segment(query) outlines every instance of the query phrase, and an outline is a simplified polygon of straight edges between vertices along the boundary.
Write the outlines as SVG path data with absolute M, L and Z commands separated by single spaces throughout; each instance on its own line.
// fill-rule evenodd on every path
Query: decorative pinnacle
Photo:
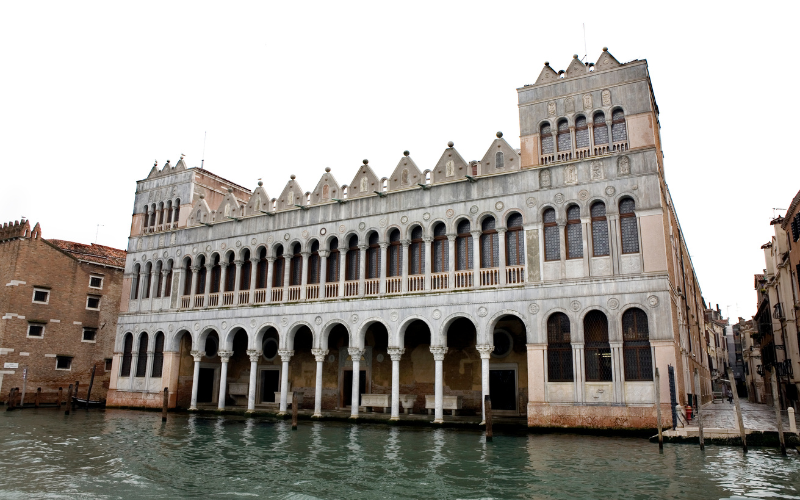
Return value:
M 573 57 L 573 59 L 578 59 L 578 54 L 574 54 Z
M 364 159 L 363 162 L 364 165 L 366 165 L 370 162 L 369 161 L 368 159 Z
M 228 193 L 232 193 L 233 191 L 232 187 L 229 187 L 228 189 Z
M 544 64 L 545 66 L 549 66 L 550 62 L 549 64 L 549 61 L 545 61 Z
M 410 152 L 407 150 L 406 149 L 403 153 L 403 155 L 407 157 L 408 156 L 410 155 Z
M 502 138 L 503 137 L 503 133 L 500 131 L 499 130 L 496 134 L 496 135 L 498 138 Z
M 608 47 L 603 47 L 603 52 L 607 52 L 608 51 Z
M 454 147 L 454 143 L 453 141 L 449 141 L 447 144 L 449 148 L 453 148 Z
M 330 167 L 326 167 L 325 170 L 325 172 L 329 173 L 331 170 L 331 168 Z
M 263 183 L 260 179 L 258 182 L 258 186 L 260 187 L 263 186 Z
M 199 197 L 200 199 L 204 199 L 205 198 L 205 194 L 204 193 L 200 193 Z
M 291 180 L 294 180 L 296 178 L 295 174 L 291 174 L 290 177 Z

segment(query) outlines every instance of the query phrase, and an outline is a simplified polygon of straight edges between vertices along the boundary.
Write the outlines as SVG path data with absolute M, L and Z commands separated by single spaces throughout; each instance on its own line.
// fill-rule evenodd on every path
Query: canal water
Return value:
M 174 415 L 163 425 L 159 413 L 116 410 L 87 412 L 81 409 L 67 417 L 57 410 L 40 409 L 0 413 L 0 498 L 188 498 L 367 499 L 386 498 L 453 499 L 668 498 L 673 499 L 742 498 L 800 498 L 800 460 L 796 454 L 784 458 L 774 449 L 753 449 L 745 456 L 739 448 L 707 446 L 705 452 L 691 445 L 666 445 L 663 454 L 646 439 L 555 434 L 496 434 L 492 443 L 486 443 L 482 432 L 363 424 L 301 422 L 297 432 L 286 422 L 230 417 Z

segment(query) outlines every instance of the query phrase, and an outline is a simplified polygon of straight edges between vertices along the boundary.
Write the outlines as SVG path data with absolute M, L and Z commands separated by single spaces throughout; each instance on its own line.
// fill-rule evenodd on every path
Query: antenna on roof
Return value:
M 585 27 L 585 23 L 582 23 L 583 28 L 583 32 L 585 49 L 585 54 L 581 60 L 581 62 L 587 57 L 588 53 L 586 42 L 586 36 Z
M 206 139 L 207 133 L 208 132 L 204 131 L 204 141 L 203 154 L 201 160 L 201 169 L 204 168 L 204 158 L 206 143 Z

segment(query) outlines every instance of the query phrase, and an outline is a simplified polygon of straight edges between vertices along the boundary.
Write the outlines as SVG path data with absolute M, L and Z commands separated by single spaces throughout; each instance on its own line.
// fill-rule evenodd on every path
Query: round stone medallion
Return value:
M 174 325 L 170 324 L 169 326 L 168 324 L 168 331 L 172 332 L 174 329 Z
M 322 227 L 324 228 L 320 228 L 319 233 L 320 235 L 324 236 L 327 232 L 326 228 Z
M 565 199 L 564 195 L 561 193 L 557 193 L 554 197 L 554 201 L 556 204 L 560 204 L 564 203 Z
M 307 230 L 303 230 L 301 233 L 301 235 L 303 238 L 304 239 L 308 239 L 310 235 L 309 231 Z
M 221 324 L 221 326 L 223 330 L 227 329 L 227 322 L 225 321 L 224 320 Z
M 327 359 L 329 363 L 333 363 L 335 360 L 335 356 L 332 354 L 330 354 Z
M 358 323 L 359 317 L 357 314 L 353 314 L 351 317 L 351 322 L 354 324 Z
M 570 304 L 571 309 L 576 312 L 580 310 L 581 308 L 581 304 L 579 301 L 575 300 L 573 300 Z
M 162 255 L 165 259 L 168 255 L 168 252 L 166 251 L 164 251 Z
M 539 305 L 535 303 L 531 303 L 528 307 L 528 312 L 533 315 L 537 314 L 539 311 Z
M 407 224 L 408 220 L 408 217 L 406 216 L 402 216 L 401 219 L 401 223 L 403 224 Z
M 383 218 L 379 220 L 379 223 L 380 227 L 386 227 L 387 223 L 388 225 L 388 220 L 385 218 Z
M 379 363 L 381 363 L 384 359 L 384 358 L 383 354 L 378 354 L 376 357 L 376 361 Z
M 142 261 L 146 261 L 147 259 L 147 254 L 142 254 L 141 259 Z
M 470 212 L 472 214 L 477 214 L 479 210 L 479 209 L 477 205 L 473 205 L 472 207 L 471 205 Z
M 251 327 L 255 327 L 257 323 L 256 319 L 251 319 L 250 322 Z
M 206 251 L 211 251 L 212 248 L 211 245 L 207 245 L 206 247 Z
M 648 297 L 648 303 L 650 307 L 654 308 L 658 306 L 659 302 L 658 296 L 652 295 Z
M 446 212 L 447 219 L 448 218 L 453 218 L 455 214 L 455 211 L 452 209 L 448 209 Z
M 613 196 L 614 195 L 616 191 L 614 187 L 613 186 L 609 186 L 605 188 L 605 191 L 606 195 L 611 196 Z
M 399 317 L 399 313 L 397 311 L 393 311 L 390 313 L 390 317 L 391 321 L 395 322 L 397 321 Z
M 239 240 L 237 240 L 235 244 L 237 248 L 242 246 L 242 242 Z
M 199 248 L 195 247 L 192 249 L 192 253 L 194 254 L 198 253 L 198 249 Z
M 360 228 L 358 229 L 362 231 L 365 230 L 366 226 L 365 222 L 360 222 L 358 227 Z
M 274 241 L 274 236 L 272 235 L 270 235 L 267 240 L 268 244 L 272 244 Z
M 488 309 L 485 307 L 481 306 L 478 310 L 478 314 L 480 317 L 484 317 L 487 316 L 488 312 Z
M 501 201 L 497 201 L 495 205 L 495 209 L 498 211 L 500 211 L 504 209 L 504 203 Z
M 427 212 L 423 214 L 423 220 L 427 221 L 429 220 L 431 216 L 430 213 Z
M 256 245 L 257 241 L 256 238 L 252 238 L 251 240 L 251 244 L 254 245 Z
M 316 316 L 314 321 L 316 325 L 321 325 L 323 321 L 323 320 L 321 316 Z
M 437 320 L 441 318 L 441 311 L 437 309 L 435 309 L 432 313 L 432 315 L 431 315 L 434 320 Z
M 284 327 L 288 325 L 288 318 L 284 317 L 282 319 L 281 317 L 280 324 Z
M 222 243 L 220 246 L 223 250 L 227 247 L 226 243 Z
M 199 323 L 195 323 L 193 327 L 195 331 L 198 331 L 200 329 L 200 325 Z
M 532 197 L 530 197 L 526 199 L 526 205 L 530 208 L 532 208 L 536 206 L 537 202 L 536 198 Z
M 619 307 L 619 303 L 618 299 L 614 298 L 610 298 L 607 302 L 609 309 L 615 310 Z
M 586 190 L 581 190 L 579 193 L 579 199 L 583 201 L 586 201 L 589 197 L 589 192 Z
M 291 238 L 290 237 L 289 233 L 285 233 L 283 237 L 285 241 L 287 241 Z
M 340 233 L 344 233 L 346 230 L 346 226 L 344 225 L 340 225 L 339 227 L 339 231 Z

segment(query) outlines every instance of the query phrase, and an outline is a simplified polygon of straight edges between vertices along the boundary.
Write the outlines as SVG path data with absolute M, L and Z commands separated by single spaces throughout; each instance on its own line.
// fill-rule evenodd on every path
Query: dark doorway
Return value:
M 352 401 L 352 392 L 353 374 L 352 370 L 347 370 L 343 372 L 343 400 L 341 404 L 342 407 L 350 406 Z M 366 370 L 359 370 L 359 407 L 360 405 L 360 394 L 366 394 Z
M 490 370 L 490 391 L 492 407 L 493 410 L 505 410 L 516 411 L 516 374 L 515 370 Z
M 213 402 L 214 382 L 215 368 L 201 368 L 199 369 L 197 401 L 199 403 L 209 403 Z
M 280 370 L 262 370 L 261 375 L 261 403 L 276 403 L 275 392 L 280 391 Z

